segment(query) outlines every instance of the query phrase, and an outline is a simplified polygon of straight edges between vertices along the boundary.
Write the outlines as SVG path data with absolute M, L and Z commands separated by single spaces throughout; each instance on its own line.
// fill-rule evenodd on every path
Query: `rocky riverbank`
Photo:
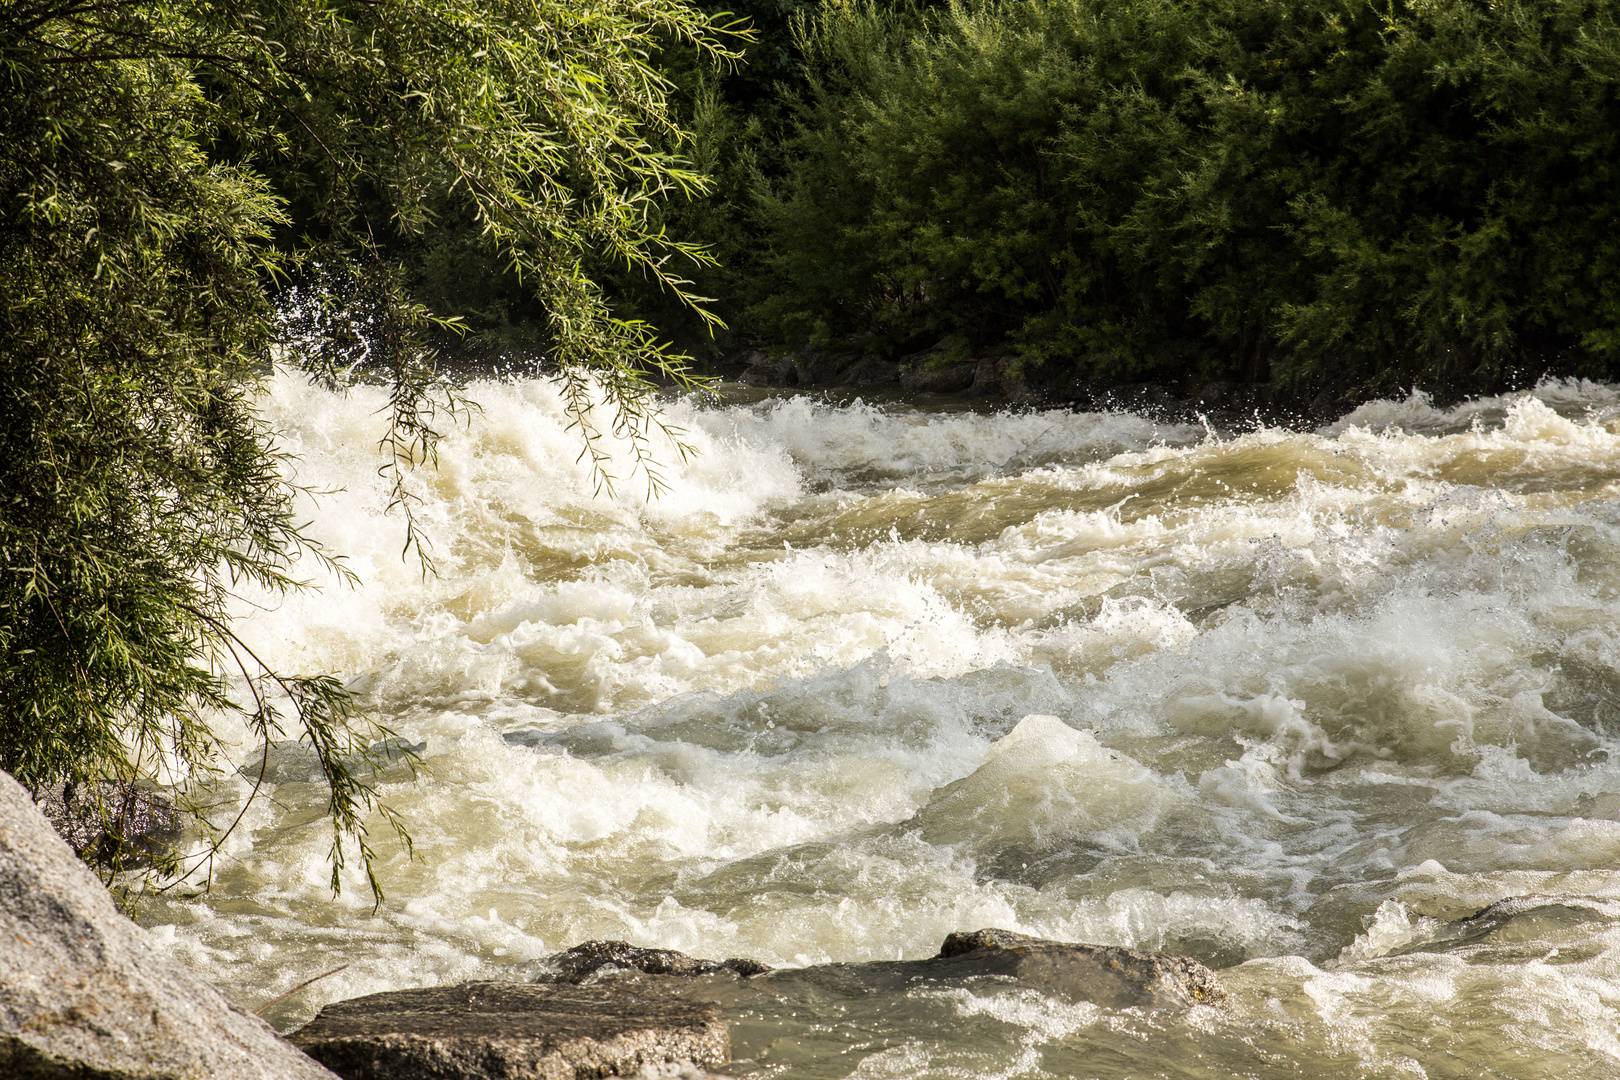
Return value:
M 786 353 L 751 350 L 737 354 L 719 368 L 722 377 L 749 387 L 919 395 L 946 397 L 1012 409 L 1066 407 L 1097 411 L 1129 411 L 1178 422 L 1251 423 L 1258 419 L 1277 426 L 1324 422 L 1342 411 L 1340 398 L 1331 388 L 1304 396 L 1279 394 L 1265 385 L 1209 380 L 1192 375 L 1176 382 L 1103 385 L 1077 371 L 1031 365 L 1013 355 L 978 355 L 963 338 L 945 337 L 927 349 L 890 360 L 862 355 L 846 349 L 809 347 Z

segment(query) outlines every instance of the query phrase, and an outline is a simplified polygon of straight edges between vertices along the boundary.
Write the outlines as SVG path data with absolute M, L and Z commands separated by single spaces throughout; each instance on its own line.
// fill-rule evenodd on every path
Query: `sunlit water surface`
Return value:
M 1620 533 L 1620 393 L 1576 383 L 1439 411 L 1420 398 L 1367 405 L 1320 431 L 1219 432 L 1120 413 L 984 414 L 787 399 L 670 411 L 696 455 L 661 451 L 668 490 L 650 502 L 639 477 L 598 498 L 554 389 L 543 381 L 474 384 L 482 415 L 444 441 L 438 469 L 412 478 L 439 574 L 422 578 L 377 472 L 381 392 L 338 397 L 283 377 L 263 404 L 309 488 L 311 532 L 347 557 L 361 584 L 239 607 L 239 631 L 286 670 L 340 672 L 424 758 L 421 776 L 389 772 L 381 793 L 410 822 L 419 861 L 382 842 L 380 911 L 354 872 L 335 902 L 328 891 L 328 830 L 308 757 L 284 748 L 203 898 L 151 900 L 141 917 L 176 954 L 254 1008 L 322 970 L 349 965 L 266 1012 L 285 1031 L 339 997 L 472 978 L 526 978 L 546 954 L 594 937 L 797 966 L 931 956 L 947 932 L 996 926 L 1046 937 L 1186 952 L 1219 969 L 1229 1000 L 1176 1015 L 1067 1004 L 1009 984 L 875 988 L 813 977 L 722 989 L 741 1077 L 1418 1077 L 1611 1078 L 1620 1074 Z M 1458 921 L 1515 896 L 1485 920 Z

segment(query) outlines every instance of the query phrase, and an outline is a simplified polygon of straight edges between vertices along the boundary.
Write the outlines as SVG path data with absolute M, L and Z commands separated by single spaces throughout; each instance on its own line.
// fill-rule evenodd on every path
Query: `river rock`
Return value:
M 833 974 L 839 981 L 876 988 L 927 981 L 958 982 L 989 976 L 1007 977 L 1033 989 L 1068 1001 L 1087 1001 L 1110 1007 L 1177 1008 L 1220 1001 L 1225 995 L 1214 973 L 1198 961 L 1182 956 L 1110 946 L 1069 943 L 1038 938 L 998 929 L 949 934 L 936 956 L 923 960 L 821 965 L 812 968 L 775 970 L 753 959 L 703 960 L 672 950 L 644 949 L 619 941 L 591 941 L 547 958 L 536 980 L 545 983 L 606 985 L 622 973 L 628 985 L 654 985 L 635 973 L 668 977 L 671 982 L 725 972 L 746 978 L 770 974 L 760 988 Z M 593 979 L 599 972 L 615 978 Z
M 604 967 L 631 970 L 655 975 L 696 976 L 726 971 L 745 977 L 772 971 L 769 966 L 751 959 L 733 958 L 722 961 L 695 958 L 675 950 L 640 948 L 621 941 L 589 941 L 547 958 L 536 981 L 567 982 L 577 984 Z
M 1114 1007 L 1172 1008 L 1217 1002 L 1226 996 L 1213 971 L 1188 957 L 1117 947 L 1058 942 L 996 929 L 986 929 L 974 932 L 949 934 L 936 958 L 923 962 L 936 976 L 957 978 L 984 975 L 1002 975 L 1056 997 Z
M 971 384 L 968 389 L 976 395 L 998 393 L 1001 389 L 999 375 L 1000 360 L 996 358 L 985 358 L 976 361 Z
M 840 382 L 844 385 L 866 387 L 887 386 L 897 384 L 901 376 L 901 365 L 897 362 L 869 356 L 857 363 L 844 372 Z
M 32 793 L 40 811 L 80 858 L 95 865 L 134 869 L 168 853 L 181 834 L 182 824 L 178 807 L 168 795 L 133 784 L 110 781 L 61 782 Z
M 565 1080 L 617 1076 L 698 1076 L 729 1059 L 729 1034 L 713 1004 L 682 999 L 664 985 L 638 980 L 601 980 L 589 985 L 483 982 L 382 993 L 330 1004 L 291 1040 L 346 1080 L 487 1080 L 498 1077 L 531 1080 Z
M 981 363 L 977 360 L 968 358 L 968 342 L 955 334 L 941 339 L 928 349 L 901 357 L 899 381 L 902 389 L 908 392 L 953 393 L 969 389 L 974 384 Z
M 276 1035 L 271 1028 L 158 950 L 139 927 L 120 914 L 100 881 L 77 857 L 12 777 L 0 771 L 0 1019 L 0 1075 L 11 1080 L 161 1080 L 334 1080 L 330 1073 Z
M 900 386 L 908 392 L 953 393 L 969 389 L 973 384 L 978 368 L 978 361 L 968 360 L 959 362 L 933 363 L 922 363 L 901 367 Z
M 795 370 L 799 384 L 806 387 L 834 385 L 841 380 L 848 369 L 855 365 L 857 357 L 848 353 L 828 351 L 812 347 L 807 347 L 794 356 Z
M 798 383 L 798 373 L 794 358 L 790 356 L 773 356 L 757 350 L 748 354 L 744 359 L 746 366 L 738 380 L 744 384 L 759 387 L 782 387 Z

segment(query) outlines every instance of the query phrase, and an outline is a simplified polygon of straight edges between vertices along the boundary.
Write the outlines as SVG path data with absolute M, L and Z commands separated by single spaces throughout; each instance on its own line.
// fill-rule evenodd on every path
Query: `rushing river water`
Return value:
M 1575 383 L 1438 411 L 1421 399 L 1369 404 L 1323 430 L 1220 432 L 1119 413 L 986 414 L 783 398 L 670 410 L 697 456 L 664 455 L 669 491 L 649 502 L 639 480 L 598 499 L 552 387 L 542 382 L 475 384 L 482 414 L 443 444 L 439 471 L 415 476 L 440 573 L 427 580 L 398 556 L 404 530 L 377 475 L 380 393 L 341 398 L 282 377 L 264 404 L 307 485 L 336 491 L 310 503 L 311 531 L 348 557 L 362 584 L 240 609 L 241 632 L 285 669 L 340 671 L 424 757 L 421 778 L 390 772 L 382 794 L 410 822 L 420 861 L 380 843 L 387 902 L 375 913 L 359 876 L 333 901 L 326 887 L 329 835 L 306 757 L 284 748 L 204 898 L 149 901 L 141 917 L 176 953 L 252 1008 L 338 963 L 350 965 L 266 1013 L 285 1030 L 338 997 L 469 978 L 525 978 L 544 955 L 594 937 L 788 966 L 932 956 L 947 932 L 993 926 L 1059 939 L 1179 951 L 1217 967 L 1230 995 L 1223 1005 L 1162 1014 L 1062 1003 L 1010 984 L 874 986 L 789 976 L 724 993 L 740 1077 L 1499 1077 L 1609 1080 L 1620 1074 L 1620 540 L 1620 393 Z

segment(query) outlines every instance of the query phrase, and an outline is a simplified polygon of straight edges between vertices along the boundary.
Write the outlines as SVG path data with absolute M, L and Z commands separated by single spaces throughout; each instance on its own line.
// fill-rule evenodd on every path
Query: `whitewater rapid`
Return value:
M 284 1030 L 340 997 L 471 978 L 524 978 L 544 955 L 594 937 L 789 966 L 930 956 L 948 932 L 994 926 L 1058 939 L 1181 951 L 1218 968 L 1230 999 L 1177 1017 L 1062 1003 L 1010 985 L 852 990 L 809 983 L 728 1000 L 739 1077 L 1609 1077 L 1620 1075 L 1620 401 L 1615 387 L 1573 382 L 1439 410 L 1421 396 L 1367 405 L 1319 431 L 1223 431 L 1120 413 L 981 413 L 784 397 L 732 405 L 668 404 L 692 455 L 662 445 L 664 493 L 629 475 L 601 495 L 553 386 L 542 380 L 472 384 L 479 410 L 409 482 L 438 574 L 399 556 L 405 532 L 378 471 L 383 393 L 331 394 L 281 374 L 261 403 L 291 458 L 312 535 L 345 557 L 359 582 L 283 598 L 242 595 L 235 626 L 264 658 L 290 672 L 336 671 L 424 758 L 420 777 L 396 767 L 379 790 L 410 826 L 419 860 L 378 842 L 387 901 L 376 911 L 356 872 L 330 897 L 327 828 L 309 758 L 293 746 L 272 753 L 267 791 L 230 839 L 206 895 L 149 899 L 140 917 L 171 950 L 254 1009 L 314 974 L 349 965 L 266 1012 Z M 249 782 L 229 776 L 217 786 L 221 815 L 233 815 Z

